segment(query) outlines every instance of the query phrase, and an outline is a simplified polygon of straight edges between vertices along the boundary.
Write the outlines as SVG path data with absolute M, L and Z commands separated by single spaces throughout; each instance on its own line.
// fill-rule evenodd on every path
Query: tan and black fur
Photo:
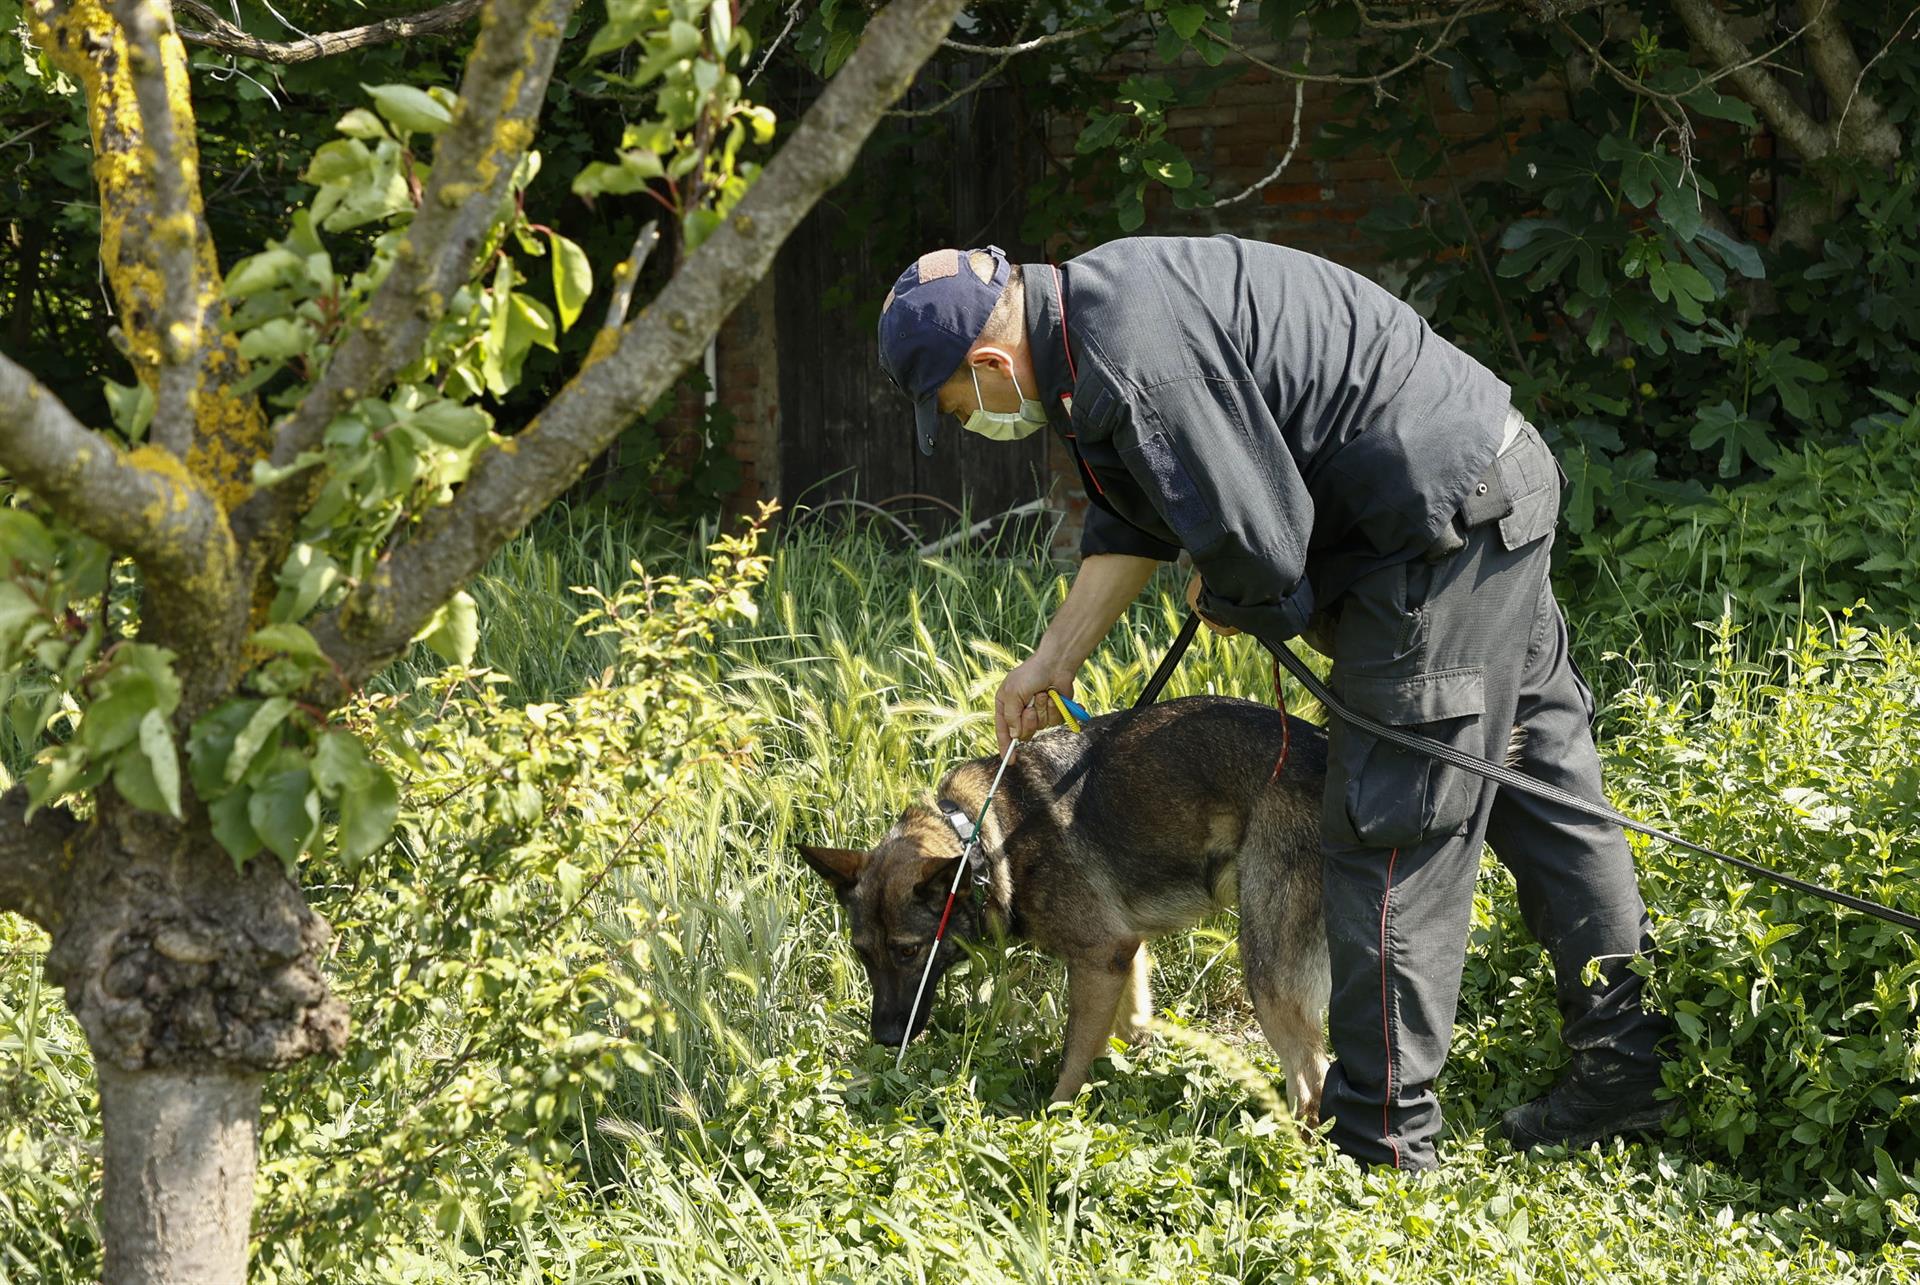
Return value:
M 1070 994 L 1066 1048 L 1052 1097 L 1071 1100 L 1112 1033 L 1137 1039 L 1151 1018 L 1146 941 L 1190 927 L 1237 900 L 1240 908 L 1240 952 L 1250 998 L 1263 1030 L 1285 1067 L 1294 1112 L 1313 1120 L 1327 1063 L 1321 1030 L 1330 982 L 1320 893 L 1319 814 L 1327 747 L 1320 727 L 1290 719 L 1291 749 L 1280 778 L 1270 780 L 1282 740 L 1282 714 L 1261 704 L 1220 697 L 1194 697 L 1095 718 L 1080 734 L 1056 728 L 1017 748 L 981 832 L 990 883 L 984 900 L 962 896 L 934 966 L 933 982 L 964 954 L 958 940 L 986 940 L 1002 929 L 1067 962 Z M 935 799 L 911 805 L 871 851 L 802 847 L 803 858 L 831 884 L 848 914 L 852 939 L 873 987 L 870 1034 L 879 1043 L 896 1046 L 925 1028 L 933 985 L 910 1033 L 907 1017 L 963 844 L 937 803 L 947 799 L 976 818 L 999 761 L 991 756 L 960 764 L 940 783 Z

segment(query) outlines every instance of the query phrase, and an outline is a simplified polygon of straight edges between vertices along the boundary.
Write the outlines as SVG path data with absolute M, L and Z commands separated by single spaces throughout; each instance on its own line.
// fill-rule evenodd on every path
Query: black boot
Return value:
M 1524 1151 L 1543 1146 L 1562 1146 L 1575 1150 L 1611 1136 L 1658 1133 L 1679 1108 L 1678 1100 L 1655 1098 L 1661 1083 L 1658 1066 L 1618 1065 L 1604 1066 L 1576 1061 L 1575 1068 L 1544 1096 L 1506 1111 L 1498 1128 L 1516 1150 Z

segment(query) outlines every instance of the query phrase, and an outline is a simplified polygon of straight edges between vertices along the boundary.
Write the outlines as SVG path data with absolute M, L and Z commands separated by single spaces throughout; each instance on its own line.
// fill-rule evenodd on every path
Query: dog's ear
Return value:
M 920 897 L 932 900 L 941 900 L 952 890 L 955 873 L 955 858 L 921 858 L 921 867 L 917 876 L 916 892 Z
M 798 849 L 799 855 L 810 867 L 830 884 L 836 893 L 843 896 L 851 891 L 868 859 L 866 851 L 838 848 L 829 848 L 801 845 Z

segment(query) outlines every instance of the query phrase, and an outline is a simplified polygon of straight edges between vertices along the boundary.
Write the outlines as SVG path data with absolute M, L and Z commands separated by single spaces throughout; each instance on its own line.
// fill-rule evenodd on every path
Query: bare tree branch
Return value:
M 26 819 L 27 793 L 23 786 L 16 786 L 0 794 L 0 910 L 18 913 L 51 932 L 60 922 L 57 892 L 68 860 L 65 846 L 81 827 L 65 810 L 49 807 L 39 810 L 30 822 Z
M 616 336 L 626 321 L 634 289 L 645 265 L 659 241 L 658 220 L 650 220 L 639 232 L 628 256 L 617 266 L 607 314 L 602 327 L 602 334 L 611 333 Z
M 379 391 L 418 354 L 426 336 L 468 274 L 487 228 L 532 140 L 556 53 L 574 0 L 493 0 L 462 78 L 453 122 L 437 137 L 429 183 L 394 264 L 354 329 L 341 340 L 324 373 L 276 430 L 271 460 L 281 468 L 320 444 L 327 424 L 367 394 Z M 242 547 L 259 554 L 258 575 L 278 571 L 296 519 L 316 480 L 300 473 L 253 496 L 235 515 L 235 533 Z
M 1294 83 L 1294 100 L 1289 141 L 1278 163 L 1270 172 L 1235 195 L 1216 200 L 1207 208 L 1218 209 L 1243 201 L 1278 180 L 1290 164 L 1296 152 L 1301 135 L 1305 82 L 1297 79 Z M 1310 62 L 1312 51 L 1311 37 L 1305 43 L 1299 66 L 1304 70 Z
M 1831 151 L 1831 140 L 1825 128 L 1797 104 L 1777 78 L 1751 58 L 1750 51 L 1735 34 L 1713 0 L 1674 0 L 1674 5 L 1696 48 L 1702 52 L 1718 72 L 1726 69 L 1743 97 L 1765 117 L 1772 129 L 1808 161 L 1819 159 Z
M 84 427 L 55 396 L 19 366 L 0 355 L 0 467 L 79 530 L 133 557 L 164 592 L 149 597 L 178 596 L 186 614 L 200 613 L 202 623 L 225 615 L 236 560 L 223 512 L 212 495 L 169 453 L 151 445 L 127 454 L 108 439 Z
M 942 47 L 973 55 L 1008 57 L 1033 51 L 1055 44 L 1077 39 L 1104 31 L 1133 15 L 1123 7 L 1104 20 L 1079 27 L 1056 31 L 1025 41 L 1017 40 L 1012 44 L 1001 46 L 975 44 L 948 38 L 941 42 Z
M 483 0 L 458 0 L 408 16 L 396 17 L 354 28 L 308 36 L 293 42 L 274 42 L 255 37 L 221 16 L 201 0 L 176 0 L 177 7 L 192 16 L 199 29 L 182 28 L 179 35 L 187 43 L 224 53 L 284 64 L 302 63 L 358 49 L 448 31 L 464 25 L 479 12 Z
M 697 356 L 721 321 L 768 269 L 779 246 L 827 189 L 843 177 L 886 107 L 898 98 L 949 28 L 964 0 L 894 0 L 869 23 L 861 42 L 730 217 L 707 239 L 609 349 L 587 363 L 522 433 L 481 457 L 466 484 L 421 537 L 397 549 L 379 582 L 362 585 L 339 610 L 317 623 L 314 634 L 352 680 L 362 679 L 401 653 L 430 614 L 578 475 Z
M 1836 147 L 1846 153 L 1859 156 L 1877 164 L 1889 164 L 1900 155 L 1900 133 L 1887 119 L 1881 105 L 1871 96 L 1856 96 L 1865 71 L 1837 12 L 1837 0 L 1809 0 L 1810 11 L 1806 21 L 1806 44 L 1809 61 L 1832 102 L 1847 105 L 1836 117 L 1831 133 Z

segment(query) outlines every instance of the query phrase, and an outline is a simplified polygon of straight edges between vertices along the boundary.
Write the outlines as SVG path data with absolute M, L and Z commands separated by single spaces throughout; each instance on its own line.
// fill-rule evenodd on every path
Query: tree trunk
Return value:
M 246 1276 L 262 1077 L 219 1070 L 148 1069 L 128 1072 L 101 1062 L 96 1068 L 105 1141 L 102 1223 L 105 1243 L 104 1283 L 115 1285 L 241 1285 Z
M 98 795 L 100 816 L 70 842 L 67 888 L 46 966 L 84 1030 L 94 1059 L 102 1106 L 105 1164 L 102 1216 L 107 1283 L 224 1285 L 245 1280 L 262 1078 L 309 1056 L 338 1054 L 348 1035 L 345 1008 L 327 989 L 320 966 L 331 933 L 272 857 L 255 858 L 239 871 L 211 834 L 204 811 L 195 806 L 185 823 L 133 810 L 107 790 Z

